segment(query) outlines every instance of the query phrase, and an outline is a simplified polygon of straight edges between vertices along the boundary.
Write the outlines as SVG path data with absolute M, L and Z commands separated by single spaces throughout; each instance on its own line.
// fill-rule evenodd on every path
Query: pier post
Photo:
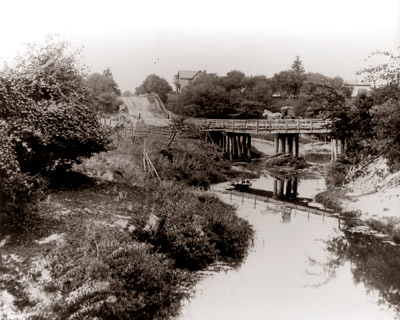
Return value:
M 283 141 L 282 136 L 278 134 L 279 145 L 278 149 L 278 153 L 282 153 L 283 151 Z
M 250 133 L 247 137 L 248 142 L 247 147 L 247 155 L 250 160 L 251 156 L 251 137 Z
M 292 182 L 289 178 L 286 182 L 285 198 L 288 199 L 290 198 L 291 194 L 291 182 Z
M 293 152 L 293 135 L 288 135 L 287 139 L 288 141 L 288 151 L 292 156 Z
M 338 153 L 338 149 L 337 140 L 332 138 L 331 141 L 332 155 L 331 159 L 332 161 L 336 161 L 337 159 Z
M 293 193 L 293 198 L 296 199 L 297 197 L 297 186 L 298 182 L 296 177 L 295 177 L 292 184 L 293 184 L 292 195 Z
M 231 162 L 233 159 L 233 140 L 231 135 L 228 135 L 228 145 L 229 155 Z
M 278 134 L 276 134 L 274 139 L 275 141 L 275 154 L 278 154 L 279 152 L 279 139 Z
M 298 158 L 299 156 L 299 134 L 297 134 L 294 136 L 295 152 L 295 157 Z
M 280 153 L 285 153 L 286 151 L 286 137 L 285 135 L 281 135 L 280 138 Z
M 247 155 L 246 146 L 246 136 L 244 133 L 241 137 L 241 154 L 244 159 Z

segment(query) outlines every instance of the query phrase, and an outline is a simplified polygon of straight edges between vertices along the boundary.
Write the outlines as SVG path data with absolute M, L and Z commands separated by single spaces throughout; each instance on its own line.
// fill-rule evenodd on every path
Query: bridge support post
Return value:
M 299 136 L 300 135 L 296 134 L 294 136 L 294 144 L 295 150 L 294 154 L 295 152 L 295 157 L 298 158 L 299 156 Z
M 275 154 L 288 152 L 296 157 L 298 157 L 299 153 L 299 135 L 297 134 L 276 134 L 275 137 L 275 146 L 274 144 L 275 150 Z
M 281 135 L 278 135 L 279 143 L 279 148 L 278 153 L 284 153 L 285 151 L 285 137 Z
M 251 135 L 249 135 L 251 134 L 247 135 L 247 156 L 249 160 L 251 157 Z
M 293 137 L 292 135 L 288 135 L 287 137 L 288 145 L 288 151 L 292 156 L 293 152 Z

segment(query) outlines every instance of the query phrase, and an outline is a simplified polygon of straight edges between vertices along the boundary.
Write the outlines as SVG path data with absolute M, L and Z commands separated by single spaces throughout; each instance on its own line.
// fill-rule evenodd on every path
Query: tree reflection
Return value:
M 328 274 L 334 274 L 336 269 L 346 261 L 350 261 L 352 265 L 352 271 L 355 282 L 364 284 L 368 291 L 378 291 L 380 298 L 379 302 L 383 304 L 388 304 L 400 312 L 400 248 L 381 241 L 369 235 L 345 231 L 343 236 L 327 241 L 327 250 L 331 254 L 328 262 L 323 265 Z

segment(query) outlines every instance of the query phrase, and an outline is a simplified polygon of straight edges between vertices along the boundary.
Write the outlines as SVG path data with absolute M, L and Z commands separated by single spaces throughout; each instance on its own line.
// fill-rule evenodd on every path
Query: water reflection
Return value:
M 382 284 L 382 279 L 379 285 L 377 280 L 383 277 L 386 284 L 396 281 L 400 285 L 400 276 L 390 277 L 390 267 L 372 269 L 373 264 L 379 265 L 379 259 L 393 260 L 388 257 L 377 255 L 372 257 L 368 250 L 368 242 L 362 246 L 363 250 L 357 252 L 349 251 L 348 240 L 343 240 L 345 236 L 339 228 L 337 219 L 318 216 L 299 210 L 287 209 L 269 203 L 259 204 L 254 209 L 254 203 L 235 196 L 230 200 L 230 194 L 219 194 L 222 199 L 237 206 L 238 215 L 248 220 L 254 228 L 256 234 L 253 248 L 244 262 L 238 269 L 213 274 L 197 283 L 195 296 L 183 307 L 180 319 L 324 319 L 394 319 L 399 315 L 390 308 L 380 304 L 378 289 Z M 365 260 L 370 267 L 363 268 Z M 371 273 L 369 280 L 365 272 Z M 393 295 L 394 289 L 387 290 Z M 391 303 L 397 301 L 392 297 Z M 352 260 L 351 256 L 357 257 Z
M 275 199 L 284 200 L 296 200 L 297 196 L 298 177 L 293 177 L 285 179 L 277 178 L 278 177 L 273 177 L 273 196 Z
M 335 238 L 327 242 L 327 250 L 333 254 L 334 259 L 330 259 L 324 268 L 328 272 L 333 272 L 346 261 L 352 262 L 352 271 L 355 283 L 363 283 L 369 291 L 375 291 L 379 292 L 379 302 L 385 304 L 395 307 L 398 313 L 400 312 L 400 247 L 391 245 L 373 237 L 372 236 L 358 233 L 344 232 L 343 236 Z

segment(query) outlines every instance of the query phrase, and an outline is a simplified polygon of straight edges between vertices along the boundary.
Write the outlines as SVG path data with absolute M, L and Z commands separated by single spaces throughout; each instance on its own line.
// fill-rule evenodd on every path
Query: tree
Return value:
M 371 64 L 367 67 L 363 68 L 357 72 L 357 75 L 361 75 L 365 76 L 365 81 L 371 82 L 376 86 L 388 84 L 393 83 L 399 83 L 400 77 L 400 47 L 398 47 L 397 52 L 383 51 L 378 50 L 370 54 L 366 60 Z
M 230 96 L 222 85 L 220 79 L 216 76 L 207 74 L 197 79 L 191 84 L 185 87 L 180 95 L 176 99 L 173 112 L 187 116 L 200 117 L 210 117 L 217 118 L 226 117 L 232 110 L 230 100 Z
M 400 101 L 391 99 L 381 105 L 374 107 L 373 112 L 374 130 L 377 136 L 377 140 L 375 146 L 378 152 L 383 152 L 388 161 L 388 164 L 392 171 L 400 170 Z
M 148 76 L 147 77 L 140 86 L 136 88 L 136 94 L 156 93 L 164 103 L 166 102 L 169 94 L 173 92 L 172 88 L 165 79 L 158 76 L 158 75 L 153 74 Z
M 328 77 L 320 73 L 313 73 L 309 72 L 304 74 L 304 81 L 301 89 L 300 96 L 305 95 L 309 92 L 311 87 L 316 84 L 327 85 L 342 93 L 346 98 L 350 98 L 353 90 L 352 86 L 346 85 L 341 77 L 337 76 L 333 78 Z
M 296 57 L 293 63 L 292 64 L 292 70 L 293 70 L 295 74 L 300 75 L 304 73 L 305 71 L 305 70 L 299 56 L 296 56 Z
M 246 77 L 244 73 L 240 71 L 236 70 L 231 70 L 233 71 L 228 72 L 225 77 L 222 78 L 221 85 L 229 92 L 233 90 L 238 90 L 244 87 Z
M 122 97 L 131 97 L 135 95 L 129 90 L 127 90 L 122 93 Z
M 262 103 L 266 105 L 270 104 L 272 100 L 272 89 L 270 84 L 266 81 L 257 81 L 255 85 L 250 89 L 252 90 L 247 90 L 245 93 L 246 98 L 250 100 L 256 101 Z
M 1 208 L 5 211 L 16 210 L 22 210 L 24 205 L 18 207 L 18 197 L 24 195 L 28 201 L 43 179 L 60 170 L 67 170 L 73 163 L 78 162 L 84 157 L 90 157 L 93 153 L 106 150 L 109 143 L 108 134 L 101 127 L 89 105 L 91 97 L 90 91 L 83 84 L 84 73 L 77 66 L 79 62 L 76 57 L 76 53 L 68 54 L 68 43 L 55 41 L 50 37 L 43 48 L 31 44 L 24 56 L 17 57 L 14 68 L 7 66 L 0 74 L 0 136 L 5 139 L 1 142 L 2 152 L 5 156 L 0 158 L 0 197 L 3 204 Z
M 115 81 L 109 68 L 107 68 L 102 74 L 96 73 L 91 74 L 85 82 L 85 85 L 93 91 L 94 97 L 92 102 L 92 106 L 96 112 L 105 113 L 109 114 L 117 112 L 122 102 L 118 97 L 121 93 L 120 89 Z
M 303 83 L 304 78 L 303 75 L 297 75 L 292 69 L 287 71 L 282 71 L 274 75 L 271 82 L 272 87 L 273 91 L 283 97 L 298 98 L 299 93 Z

